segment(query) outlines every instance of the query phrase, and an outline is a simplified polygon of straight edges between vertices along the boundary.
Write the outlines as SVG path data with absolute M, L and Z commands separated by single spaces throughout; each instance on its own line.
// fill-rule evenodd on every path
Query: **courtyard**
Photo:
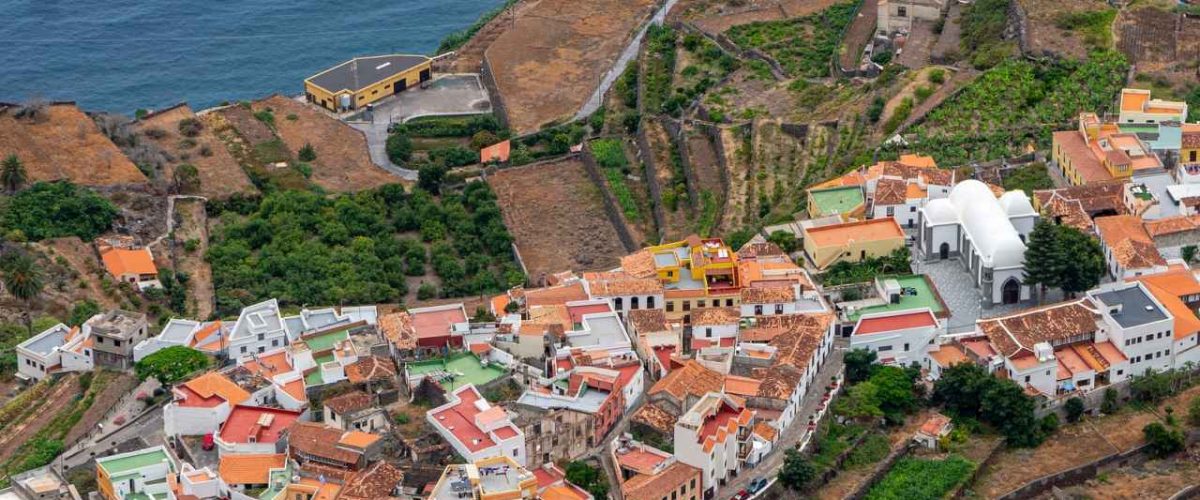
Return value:
M 461 353 L 445 358 L 409 363 L 406 369 L 410 384 L 428 376 L 439 382 L 447 392 L 452 392 L 463 386 L 470 384 L 478 387 L 493 381 L 503 376 L 506 372 L 502 367 L 491 364 L 486 365 L 472 353 Z

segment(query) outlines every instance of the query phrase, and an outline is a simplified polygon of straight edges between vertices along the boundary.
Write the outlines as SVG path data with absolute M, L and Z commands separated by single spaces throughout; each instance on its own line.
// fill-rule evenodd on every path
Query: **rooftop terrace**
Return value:
M 469 353 L 461 353 L 445 358 L 409 363 L 407 369 L 409 378 L 420 376 L 432 376 L 442 385 L 445 390 L 451 392 L 463 386 L 470 384 L 478 386 L 484 385 L 503 376 L 505 372 L 503 368 L 493 365 L 484 366 L 476 355 Z
M 846 186 L 837 188 L 816 190 L 810 191 L 809 195 L 814 206 L 819 210 L 819 214 L 809 214 L 815 217 L 826 215 L 848 213 L 865 202 L 861 187 L 855 186 Z
M 944 305 L 935 292 L 935 289 L 924 275 L 908 275 L 904 276 L 893 276 L 885 279 L 895 279 L 906 293 L 901 293 L 899 303 L 892 303 L 883 297 L 883 303 L 857 308 L 846 315 L 848 320 L 857 322 L 860 317 L 866 314 L 903 311 L 924 308 L 929 308 L 934 315 L 941 317 L 945 311 Z

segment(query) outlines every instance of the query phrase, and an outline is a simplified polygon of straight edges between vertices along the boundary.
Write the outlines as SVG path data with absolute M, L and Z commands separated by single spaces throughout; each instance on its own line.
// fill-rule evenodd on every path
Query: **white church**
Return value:
M 1031 287 L 1023 285 L 1025 242 L 1039 217 L 1032 206 L 1029 197 L 1021 190 L 1008 191 L 998 198 L 988 186 L 978 180 L 966 180 L 953 187 L 948 198 L 930 200 L 920 211 L 920 231 L 917 238 L 917 257 L 926 262 L 956 258 L 971 275 L 984 301 L 985 306 L 996 304 L 1012 304 L 1031 299 Z

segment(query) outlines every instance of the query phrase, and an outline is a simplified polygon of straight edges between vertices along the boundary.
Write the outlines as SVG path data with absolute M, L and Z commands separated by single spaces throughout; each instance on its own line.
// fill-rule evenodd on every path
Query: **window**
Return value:
M 632 297 L 630 300 L 630 308 L 631 310 L 638 309 L 639 307 L 639 297 Z
M 908 343 L 905 343 L 904 346 L 904 351 L 908 351 L 910 348 Z
M 257 351 L 258 353 L 262 353 L 265 352 L 265 346 L 258 346 Z
M 714 299 L 710 302 L 712 303 L 712 307 L 720 307 L 720 299 Z
M 119 340 L 114 340 L 114 346 L 117 347 L 121 347 L 121 341 Z
M 712 328 L 705 328 L 705 337 L 707 338 L 711 338 L 712 336 Z
M 726 299 L 726 305 L 727 307 L 731 307 L 734 305 L 732 297 L 728 299 Z
M 623 310 L 623 298 L 617 296 L 614 300 L 614 308 L 618 310 L 618 311 Z
M 763 313 L 763 309 L 762 305 L 755 305 L 754 308 L 754 314 L 757 315 L 762 315 Z
M 272 342 L 272 347 L 277 347 L 279 342 L 279 339 L 273 339 Z
M 1024 379 L 1024 380 L 1026 383 L 1030 382 L 1030 376 L 1028 375 L 1026 375 Z
M 897 17 L 907 17 L 907 7 L 905 6 L 899 6 L 897 10 Z
M 914 205 L 915 206 L 910 206 L 910 213 L 914 213 L 917 211 L 917 207 Z
M 688 311 L 692 308 L 690 306 L 690 302 L 691 301 L 685 300 L 683 301 L 682 302 L 682 310 L 684 311 Z
M 257 335 L 257 340 L 260 341 L 264 340 L 264 334 L 260 333 L 258 334 Z
M 886 207 L 886 215 L 890 217 L 895 215 L 895 211 L 894 207 L 890 206 L 887 206 L 889 207 Z
M 891 351 L 893 347 L 894 346 L 888 345 L 884 346 L 879 346 L 876 351 L 882 352 Z
M 518 457 L 519 455 L 519 449 L 514 449 L 512 452 L 512 456 L 514 457 Z
M 646 308 L 651 309 L 655 308 L 655 297 L 652 296 L 648 296 L 646 300 Z
M 1123 375 L 1123 370 L 1118 370 L 1117 373 L 1118 376 Z
M 781 304 L 776 304 L 775 307 L 775 314 L 779 315 L 784 313 L 784 306 Z
M 674 302 L 667 301 L 665 305 L 666 306 L 665 308 L 666 312 L 673 312 L 675 308 L 674 306 Z
M 247 352 L 247 348 L 246 346 L 242 346 L 241 349 L 241 353 L 243 353 L 243 354 Z

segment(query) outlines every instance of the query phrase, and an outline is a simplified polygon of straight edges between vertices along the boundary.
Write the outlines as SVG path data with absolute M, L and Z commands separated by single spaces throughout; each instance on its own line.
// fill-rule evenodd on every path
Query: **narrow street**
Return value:
M 800 411 L 790 427 L 784 431 L 769 455 L 753 469 L 746 469 L 737 477 L 718 490 L 716 499 L 733 497 L 741 490 L 747 488 L 751 480 L 760 477 L 771 479 L 775 477 L 783 463 L 785 450 L 794 448 L 803 440 L 807 431 L 807 423 L 810 416 L 816 414 L 824 393 L 824 389 L 832 380 L 835 375 L 841 375 L 843 371 L 843 357 L 847 347 L 845 339 L 837 338 L 834 344 L 834 348 L 825 364 L 818 373 L 811 390 L 805 397 Z

